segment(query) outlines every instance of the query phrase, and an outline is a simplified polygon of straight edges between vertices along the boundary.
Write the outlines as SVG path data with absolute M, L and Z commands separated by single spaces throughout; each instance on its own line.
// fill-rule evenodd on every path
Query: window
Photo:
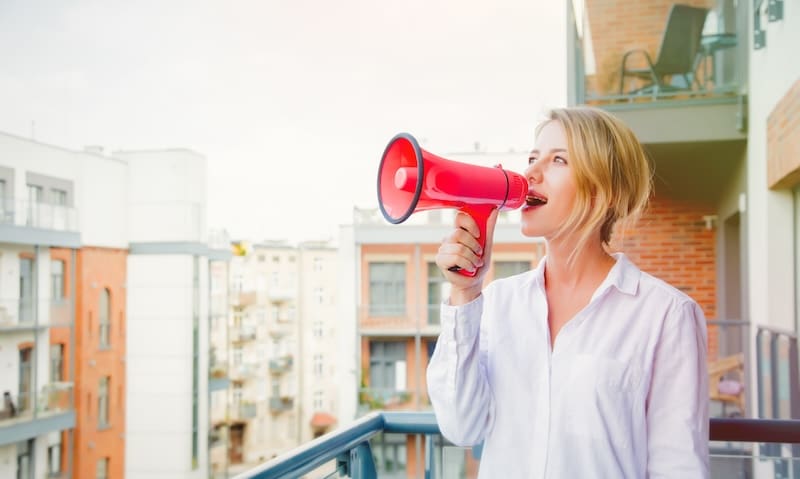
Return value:
M 50 346 L 50 378 L 52 383 L 63 381 L 63 354 L 64 346 L 61 344 L 54 344 Z
M 64 261 L 58 260 L 51 260 L 51 298 L 55 301 L 63 300 L 65 296 L 65 292 L 64 273 L 65 265 Z
M 47 469 L 50 476 L 60 476 L 61 472 L 61 432 L 50 433 L 50 439 L 47 451 Z
M 530 261 L 494 261 L 494 278 L 497 279 L 511 276 L 528 271 L 530 268 Z
M 33 479 L 33 466 L 32 462 L 33 448 L 33 439 L 20 442 L 17 443 L 17 479 Z
M 35 185 L 28 185 L 28 204 L 27 213 L 28 211 L 27 225 L 36 227 L 43 226 L 40 216 L 40 205 L 42 201 L 42 187 Z
M 53 188 L 51 191 L 51 204 L 59 206 L 67 206 L 67 192 L 63 190 Z
M 397 392 L 406 390 L 406 343 L 399 341 L 375 341 L 370 344 L 370 368 L 369 372 L 370 380 L 370 388 L 374 397 L 379 397 L 385 400 L 395 396 Z
M 322 354 L 315 354 L 313 358 L 313 367 L 314 373 L 316 377 L 321 377 L 323 374 L 324 362 Z
M 314 272 L 320 272 L 322 271 L 323 263 L 323 259 L 320 257 L 314 257 L 313 260 L 313 265 L 312 267 Z
M 104 428 L 109 426 L 109 405 L 110 377 L 108 376 L 100 377 L 98 391 L 98 428 Z
M 386 263 L 377 262 L 369 264 L 369 311 L 371 315 L 382 316 L 403 316 L 405 312 L 406 291 L 405 282 L 405 273 L 406 267 L 405 263 Z
M 438 266 L 432 261 L 428 266 L 428 324 L 440 324 L 440 313 L 441 303 L 445 298 L 449 297 L 450 287 L 450 283 L 445 278 Z
M 99 344 L 101 348 L 107 348 L 110 344 L 110 320 L 111 316 L 110 291 L 106 288 L 100 291 L 99 308 Z
M 98 460 L 96 466 L 96 479 L 108 479 L 109 461 L 109 457 L 105 457 Z
M 323 410 L 323 406 L 324 398 L 323 392 L 318 390 L 314 392 L 313 401 L 313 410 L 316 411 L 321 411 Z
M 321 305 L 324 303 L 324 291 L 322 287 L 315 287 L 313 293 L 314 300 L 316 304 Z
M 32 400 L 33 382 L 32 371 L 33 351 L 33 347 L 26 347 L 19 350 L 19 385 L 18 412 L 22 412 L 30 409 Z
M 315 319 L 313 323 L 313 336 L 317 338 L 322 338 L 324 334 L 324 325 L 323 321 L 319 319 Z

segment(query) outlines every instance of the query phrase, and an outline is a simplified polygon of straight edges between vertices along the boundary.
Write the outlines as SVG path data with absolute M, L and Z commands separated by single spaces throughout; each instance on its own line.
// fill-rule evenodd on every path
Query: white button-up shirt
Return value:
M 639 269 L 620 253 L 615 254 L 617 261 L 586 307 L 561 328 L 551 351 L 548 322 L 548 309 L 544 283 L 544 260 L 532 271 L 491 282 L 476 300 L 461 306 L 442 305 L 441 333 L 427 371 L 428 390 L 442 434 L 455 445 L 470 446 L 483 442 L 479 478 L 707 478 L 709 474 L 708 441 L 708 414 L 707 337 L 704 313 L 688 295 Z

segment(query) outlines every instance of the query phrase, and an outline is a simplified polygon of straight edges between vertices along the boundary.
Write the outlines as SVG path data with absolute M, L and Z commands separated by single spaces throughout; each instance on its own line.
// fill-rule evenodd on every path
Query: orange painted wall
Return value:
M 109 475 L 111 479 L 124 478 L 125 395 L 126 384 L 124 359 L 125 355 L 126 266 L 127 250 L 86 247 L 78 251 L 76 317 L 76 400 L 77 420 L 75 433 L 74 466 L 73 477 L 95 477 L 97 460 L 109 457 Z M 99 344 L 99 303 L 100 293 L 105 287 L 110 291 L 110 347 L 102 350 Z M 99 381 L 102 376 L 110 376 L 109 399 L 109 428 L 98 429 L 98 399 Z

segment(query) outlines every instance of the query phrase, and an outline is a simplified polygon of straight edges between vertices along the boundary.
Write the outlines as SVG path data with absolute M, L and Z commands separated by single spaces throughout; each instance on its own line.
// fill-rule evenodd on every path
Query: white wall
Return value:
M 132 255 L 128 257 L 127 370 L 126 449 L 126 478 L 132 479 L 157 477 L 172 478 L 205 477 L 208 421 L 207 382 L 207 360 L 208 338 L 204 331 L 207 327 L 207 305 L 203 299 L 207 283 L 206 264 L 200 260 L 200 287 L 201 309 L 200 336 L 199 431 L 200 443 L 197 469 L 191 469 L 192 387 L 192 343 L 193 257 L 186 255 Z
M 204 157 L 189 150 L 154 150 L 148 151 L 115 152 L 115 156 L 128 162 L 129 168 L 128 184 L 129 192 L 128 204 L 129 224 L 129 242 L 140 242 L 204 241 L 206 237 L 206 220 L 207 162 Z

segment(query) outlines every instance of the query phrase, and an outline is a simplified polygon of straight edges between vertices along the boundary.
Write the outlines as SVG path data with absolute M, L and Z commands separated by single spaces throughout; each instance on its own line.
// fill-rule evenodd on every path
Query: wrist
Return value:
M 481 293 L 481 288 L 471 288 L 465 289 L 457 288 L 453 288 L 450 293 L 449 304 L 453 306 L 458 306 L 466 304 L 471 302 L 475 300 Z

